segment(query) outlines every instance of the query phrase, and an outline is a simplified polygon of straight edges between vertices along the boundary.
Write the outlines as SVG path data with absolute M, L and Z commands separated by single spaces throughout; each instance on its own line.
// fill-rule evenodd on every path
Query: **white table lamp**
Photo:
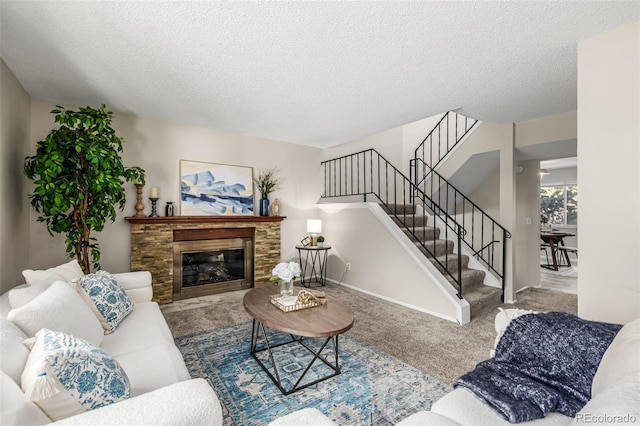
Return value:
M 317 245 L 317 238 L 318 234 L 322 232 L 322 220 L 314 219 L 308 219 L 307 222 L 307 232 L 311 234 L 312 243 L 312 247 Z

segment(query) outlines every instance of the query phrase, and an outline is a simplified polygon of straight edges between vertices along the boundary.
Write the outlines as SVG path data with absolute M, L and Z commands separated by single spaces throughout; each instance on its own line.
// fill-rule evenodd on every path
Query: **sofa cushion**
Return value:
M 462 425 L 491 425 L 502 426 L 513 425 L 488 405 L 475 396 L 472 392 L 464 388 L 456 388 L 433 404 L 431 411 L 446 417 Z M 572 420 L 572 418 L 555 412 L 551 412 L 541 419 L 526 422 L 527 426 L 545 425 L 546 426 L 555 426 L 568 425 Z
M 607 349 L 599 365 L 593 380 L 591 392 L 593 398 L 612 384 L 622 377 L 627 375 L 633 371 L 640 370 L 640 317 L 623 326 Z
M 222 409 L 216 394 L 206 380 L 200 378 L 171 385 L 140 396 L 63 420 L 55 425 L 100 426 L 113 426 L 117 425 L 132 426 L 167 425 L 210 426 L 223 426 Z
M 105 335 L 101 346 L 104 350 L 113 356 L 117 357 L 126 353 L 136 352 L 143 349 L 160 344 L 166 343 L 175 344 L 170 331 L 157 303 L 153 302 L 145 302 L 136 304 L 134 311 L 124 319 L 113 333 Z
M 640 406 L 638 403 L 638 397 L 640 394 L 640 370 L 636 370 L 635 372 L 622 376 L 615 382 L 600 392 L 586 404 L 573 420 L 572 425 L 585 424 L 635 424 L 640 418 Z
M 427 425 L 432 426 L 460 426 L 460 424 L 447 417 L 441 415 L 431 411 L 420 411 L 411 415 L 399 422 L 396 426 L 423 426 Z
M 6 318 L 0 317 L 0 369 L 8 375 L 15 383 L 20 384 L 20 379 L 30 352 L 22 343 L 27 337 L 24 332 Z
M 25 396 L 18 384 L 4 372 L 0 371 L 0 388 L 2 391 L 2 396 L 0 399 L 0 417 L 3 425 L 45 425 L 52 421 L 33 403 L 25 400 Z
M 49 288 L 52 284 L 52 282 L 41 282 L 31 286 L 27 286 L 13 289 L 8 292 L 8 296 L 10 304 L 12 309 L 18 308 L 25 305 L 30 302 Z
M 68 283 L 57 281 L 41 294 L 27 304 L 19 308 L 13 309 L 9 312 L 7 318 L 23 330 L 27 336 L 35 336 L 40 329 L 45 328 L 70 334 L 88 341 L 94 345 L 99 346 L 103 339 L 104 333 L 101 325 L 89 307 Z
M 124 369 L 104 351 L 79 338 L 60 332 L 49 330 L 45 328 L 37 333 L 35 344 L 29 356 L 22 378 L 22 386 L 27 400 L 33 401 L 54 421 L 130 398 L 130 384 Z
M 106 333 L 112 333 L 118 325 L 135 307 L 125 292 L 118 284 L 114 277 L 108 271 L 99 271 L 94 274 L 89 274 L 82 277 L 78 280 L 74 280 L 76 288 L 81 296 L 92 309 L 98 318 Z
M 22 273 L 28 285 L 34 285 L 38 283 L 52 283 L 56 281 L 70 282 L 73 280 L 85 274 L 80 267 L 76 259 L 75 259 L 67 263 L 51 268 L 44 270 L 34 270 L 28 269 L 23 271 Z
M 190 375 L 186 367 L 181 353 L 173 343 L 163 343 L 118 356 L 115 358 L 125 371 L 130 380 L 132 396 L 140 395 L 171 384 L 190 379 Z

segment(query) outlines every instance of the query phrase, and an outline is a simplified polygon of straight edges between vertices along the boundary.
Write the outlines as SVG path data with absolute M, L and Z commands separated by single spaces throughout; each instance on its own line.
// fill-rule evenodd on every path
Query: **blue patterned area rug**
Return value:
M 287 396 L 283 395 L 250 354 L 251 321 L 227 327 L 214 329 L 176 338 L 176 344 L 182 353 L 192 377 L 206 378 L 214 388 L 222 404 L 225 425 L 264 425 L 288 413 L 307 407 L 315 407 L 339 425 L 391 425 L 418 411 L 430 409 L 432 403 L 452 389 L 420 371 L 369 345 L 345 335 L 340 336 L 338 347 L 341 374 Z M 285 375 L 286 388 L 301 375 L 312 357 L 311 353 L 297 344 L 274 348 L 274 356 L 281 375 Z M 331 371 L 324 363 L 317 360 L 302 383 L 309 383 Z M 289 335 L 274 332 L 265 327 L 270 342 L 290 340 Z M 330 343 L 322 354 L 330 361 L 334 360 L 334 346 Z M 304 338 L 307 344 L 316 347 L 324 343 L 324 339 Z M 268 354 L 264 352 L 258 355 L 265 364 L 271 365 Z

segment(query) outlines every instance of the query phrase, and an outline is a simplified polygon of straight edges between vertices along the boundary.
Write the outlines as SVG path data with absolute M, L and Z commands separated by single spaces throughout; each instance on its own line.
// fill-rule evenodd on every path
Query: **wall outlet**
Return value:
M 351 269 L 351 264 L 348 262 L 347 261 L 345 268 L 346 271 L 350 271 Z

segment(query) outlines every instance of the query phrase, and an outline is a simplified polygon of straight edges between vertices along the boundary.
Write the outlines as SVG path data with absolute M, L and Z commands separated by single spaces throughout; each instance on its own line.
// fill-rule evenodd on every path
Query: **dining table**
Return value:
M 564 246 L 564 237 L 572 237 L 576 235 L 571 233 L 560 231 L 541 231 L 540 236 L 542 241 L 548 244 L 551 252 L 552 264 L 545 264 L 540 266 L 556 271 L 560 270 L 559 269 L 558 254 L 558 246 Z M 571 263 L 567 252 L 563 252 L 563 254 L 567 263 L 567 266 L 571 267 Z

